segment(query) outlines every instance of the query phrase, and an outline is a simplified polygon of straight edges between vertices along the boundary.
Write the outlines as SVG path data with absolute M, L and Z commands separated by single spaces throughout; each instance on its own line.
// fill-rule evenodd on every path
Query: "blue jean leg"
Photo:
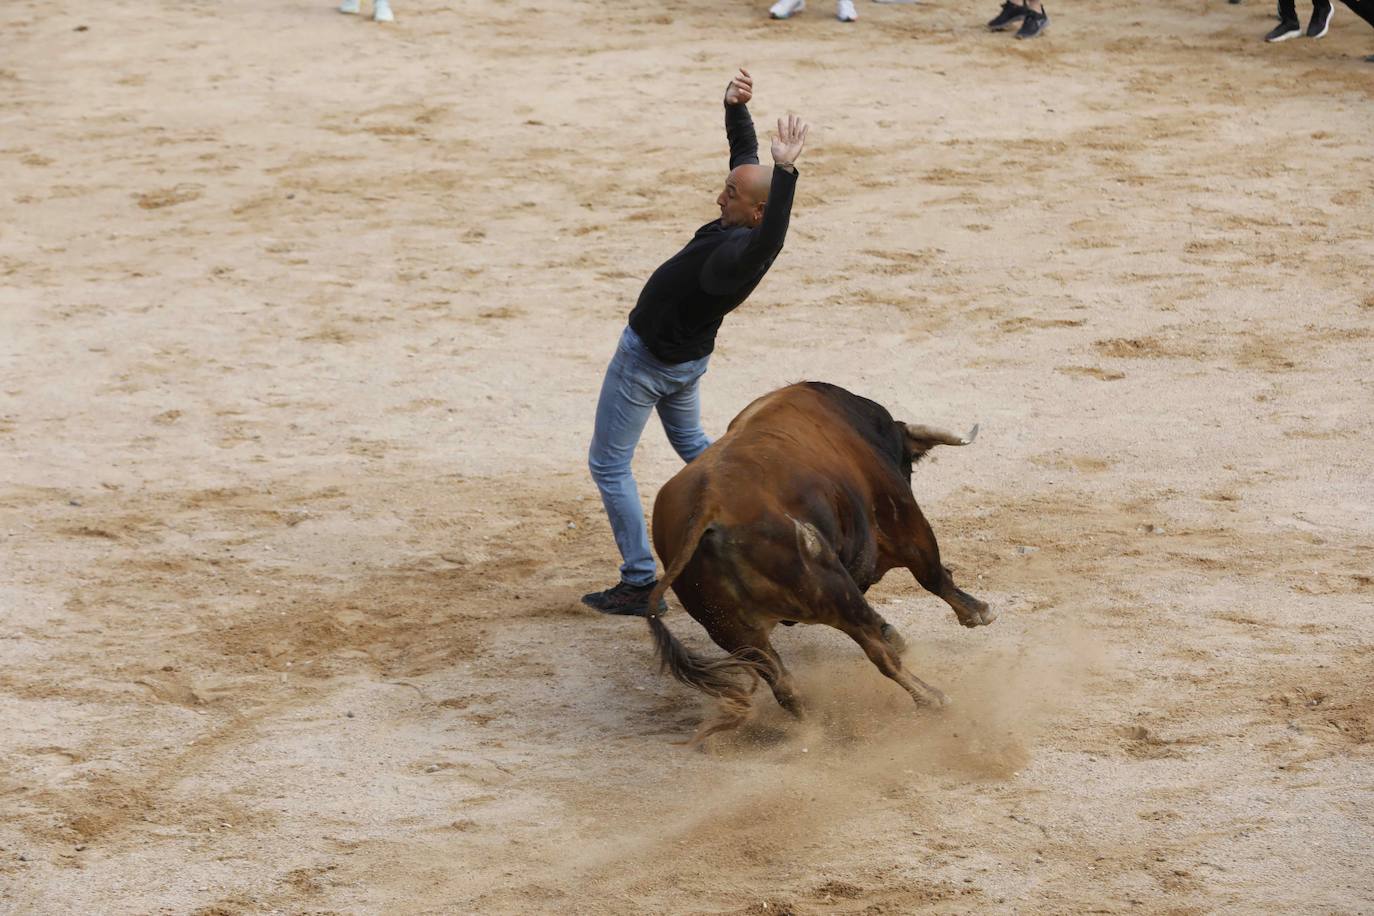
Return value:
M 646 585 L 655 579 L 655 566 L 637 486 L 631 471 L 631 461 L 639 439 L 658 398 L 634 370 L 633 359 L 620 347 L 608 367 L 598 403 L 593 437 L 589 451 L 589 469 L 601 495 L 623 563 L 620 568 L 622 580 L 633 585 Z
M 684 462 L 691 462 L 712 443 L 701 426 L 699 389 L 700 373 L 685 385 L 660 400 L 656 407 L 666 435 L 674 449 Z
M 622 559 L 621 580 L 634 585 L 644 585 L 654 581 L 656 569 L 638 489 L 630 468 L 634 452 L 652 410 L 657 406 L 666 432 L 679 455 L 689 461 L 711 444 L 701 427 L 698 384 L 710 357 L 679 364 L 668 364 L 657 360 L 632 330 L 626 328 L 608 368 L 599 399 L 588 461 L 590 472 L 599 489 Z

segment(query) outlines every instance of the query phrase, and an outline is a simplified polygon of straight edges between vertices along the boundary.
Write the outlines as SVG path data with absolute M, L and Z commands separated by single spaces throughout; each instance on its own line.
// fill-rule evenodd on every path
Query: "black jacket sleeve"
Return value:
M 769 195 L 761 225 L 746 232 L 738 232 L 710 255 L 702 269 L 700 279 L 702 287 L 710 295 L 724 295 L 756 278 L 760 273 L 782 249 L 787 232 L 798 173 L 774 166 Z
M 725 123 L 730 152 L 730 170 L 742 164 L 759 164 L 758 145 L 752 119 L 745 104 L 725 105 Z

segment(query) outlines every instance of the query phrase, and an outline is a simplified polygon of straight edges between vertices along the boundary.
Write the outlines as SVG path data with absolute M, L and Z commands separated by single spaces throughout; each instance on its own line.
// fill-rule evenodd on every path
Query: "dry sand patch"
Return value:
M 1216 3 L 1074 4 L 1031 46 L 981 31 L 982 12 L 959 4 L 865 5 L 851 28 L 816 10 L 781 24 L 751 6 L 404 5 L 393 30 L 334 13 L 326 3 L 106 6 L 15 0 L 0 11 L 7 55 L 0 77 L 0 910 L 22 913 L 427 913 L 1363 912 L 1370 906 L 1374 547 L 1368 326 L 1374 238 L 1370 223 L 1371 33 L 1345 16 L 1326 40 L 1262 47 L 1269 9 Z M 764 701 L 751 725 L 699 756 L 675 746 L 707 712 L 698 698 L 655 676 L 643 624 L 590 616 L 575 599 L 613 574 L 613 545 L 584 464 L 594 399 L 618 329 L 643 280 L 711 210 L 725 162 L 717 94 L 740 62 L 757 75 L 759 124 L 796 109 L 814 121 L 788 247 L 749 305 L 728 320 L 703 393 L 713 431 L 760 392 L 806 377 L 845 384 L 915 421 L 984 429 L 976 446 L 922 465 L 914 487 L 961 582 L 1005 611 L 991 628 L 964 632 L 941 603 L 894 573 L 871 596 L 913 643 L 912 667 L 957 701 L 946 716 L 921 715 L 837 633 L 794 627 L 776 640 L 818 713 L 800 726 Z M 646 497 L 676 469 L 675 457 L 651 428 L 636 465 Z M 668 622 L 694 648 L 713 650 L 681 613 Z

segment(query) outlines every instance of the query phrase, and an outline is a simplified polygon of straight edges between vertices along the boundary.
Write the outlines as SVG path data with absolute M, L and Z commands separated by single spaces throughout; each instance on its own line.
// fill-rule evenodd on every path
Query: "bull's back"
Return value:
M 803 382 L 777 390 L 754 401 L 733 420 L 725 436 L 712 446 L 721 446 L 714 459 L 716 475 L 780 493 L 808 493 L 821 483 L 868 478 L 876 466 L 873 451 L 826 394 Z
M 655 501 L 652 536 L 661 560 L 668 565 L 682 548 L 693 519 L 706 514 L 712 522 L 735 530 L 788 518 L 808 518 L 840 499 L 852 504 L 856 498 L 867 501 L 867 483 L 872 479 L 874 460 L 870 448 L 826 399 L 824 395 L 803 384 L 783 388 L 757 399 L 735 418 L 724 435 L 662 487 Z

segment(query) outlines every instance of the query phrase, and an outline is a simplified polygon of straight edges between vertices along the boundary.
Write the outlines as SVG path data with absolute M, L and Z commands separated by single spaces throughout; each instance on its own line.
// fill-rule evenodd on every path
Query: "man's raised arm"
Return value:
M 713 253 L 702 268 L 701 279 L 703 288 L 714 294 L 720 294 L 756 276 L 779 252 L 783 246 L 788 228 L 797 178 L 795 162 L 803 150 L 809 126 L 796 115 L 778 121 L 778 133 L 771 145 L 774 166 L 763 217 L 759 225 L 730 239 Z
M 752 98 L 752 77 L 742 68 L 731 81 L 725 94 L 725 123 L 730 152 L 730 170 L 742 164 L 755 164 L 759 162 L 757 140 L 752 120 L 747 109 L 747 102 Z

